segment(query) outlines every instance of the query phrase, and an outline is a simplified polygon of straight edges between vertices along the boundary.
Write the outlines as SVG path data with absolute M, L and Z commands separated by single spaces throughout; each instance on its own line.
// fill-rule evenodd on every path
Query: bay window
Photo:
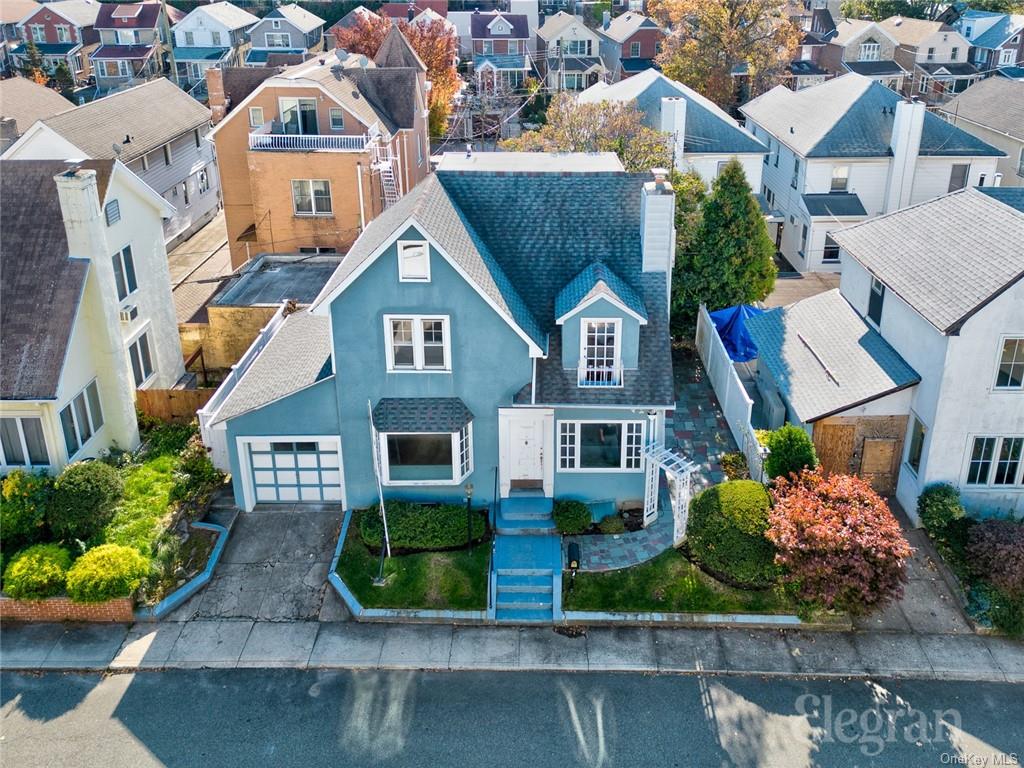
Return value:
M 642 471 L 642 454 L 645 423 L 641 421 L 619 421 L 609 422 L 587 421 L 563 421 L 558 423 L 559 444 L 558 465 L 560 471 L 612 471 L 633 472 Z
M 380 433 L 382 464 L 382 482 L 387 485 L 421 484 L 458 485 L 472 472 L 472 423 L 454 432 L 428 433 Z
M 51 464 L 42 428 L 41 419 L 34 417 L 5 417 L 0 420 L 0 465 L 7 467 L 45 467 Z
M 387 370 L 391 372 L 414 371 L 450 371 L 450 351 L 449 320 L 447 316 L 426 317 L 422 316 L 413 316 L 405 317 L 384 315 L 386 344 Z

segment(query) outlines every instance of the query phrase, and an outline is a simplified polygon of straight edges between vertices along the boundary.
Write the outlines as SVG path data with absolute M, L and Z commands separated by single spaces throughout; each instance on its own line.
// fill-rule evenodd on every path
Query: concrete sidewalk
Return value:
M 256 621 L 246 620 L 197 620 L 188 622 L 141 623 L 130 627 L 115 625 L 5 625 L 0 642 L 0 666 L 4 669 L 118 670 L 214 667 L 364 669 L 623 671 L 661 673 L 719 673 L 782 676 L 905 678 L 1024 682 L 1024 642 L 972 635 L 924 635 L 901 632 L 844 633 L 704 628 L 591 628 L 579 637 L 567 637 L 548 628 Z

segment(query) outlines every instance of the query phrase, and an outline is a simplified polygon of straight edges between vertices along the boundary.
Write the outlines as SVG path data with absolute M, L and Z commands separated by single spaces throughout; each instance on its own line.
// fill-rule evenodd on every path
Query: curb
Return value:
M 178 607 L 208 583 L 225 547 L 228 536 L 228 530 L 223 526 L 211 523 L 196 522 L 189 524 L 194 528 L 218 532 L 218 537 L 204 570 L 188 582 L 177 589 L 153 607 L 140 609 L 134 613 L 136 621 L 151 622 L 158 621 Z

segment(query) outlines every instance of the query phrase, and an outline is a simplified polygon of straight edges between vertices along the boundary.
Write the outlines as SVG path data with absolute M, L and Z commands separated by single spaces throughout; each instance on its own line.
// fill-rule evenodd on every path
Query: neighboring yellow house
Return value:
M 392 29 L 374 60 L 333 51 L 269 76 L 235 104 L 225 82 L 232 72 L 209 71 L 211 107 L 216 115 L 226 108 L 227 114 L 211 133 L 217 150 L 232 266 L 237 267 L 260 253 L 344 252 L 373 218 L 399 199 L 430 172 L 426 68 L 397 28 Z

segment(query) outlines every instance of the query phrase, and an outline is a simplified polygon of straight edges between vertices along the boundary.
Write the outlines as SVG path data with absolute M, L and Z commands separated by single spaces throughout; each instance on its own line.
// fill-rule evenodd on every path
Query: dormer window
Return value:
M 859 48 L 858 61 L 878 61 L 880 56 L 880 44 L 872 40 L 870 40 L 861 44 Z
M 418 241 L 399 241 L 398 246 L 399 276 L 400 282 L 430 282 L 430 267 L 428 246 L 426 242 Z
M 592 319 L 584 318 L 581 322 L 582 329 L 581 338 L 581 363 L 579 369 L 579 386 L 608 386 L 615 387 L 622 386 L 622 370 L 619 344 L 621 323 L 621 319 Z

